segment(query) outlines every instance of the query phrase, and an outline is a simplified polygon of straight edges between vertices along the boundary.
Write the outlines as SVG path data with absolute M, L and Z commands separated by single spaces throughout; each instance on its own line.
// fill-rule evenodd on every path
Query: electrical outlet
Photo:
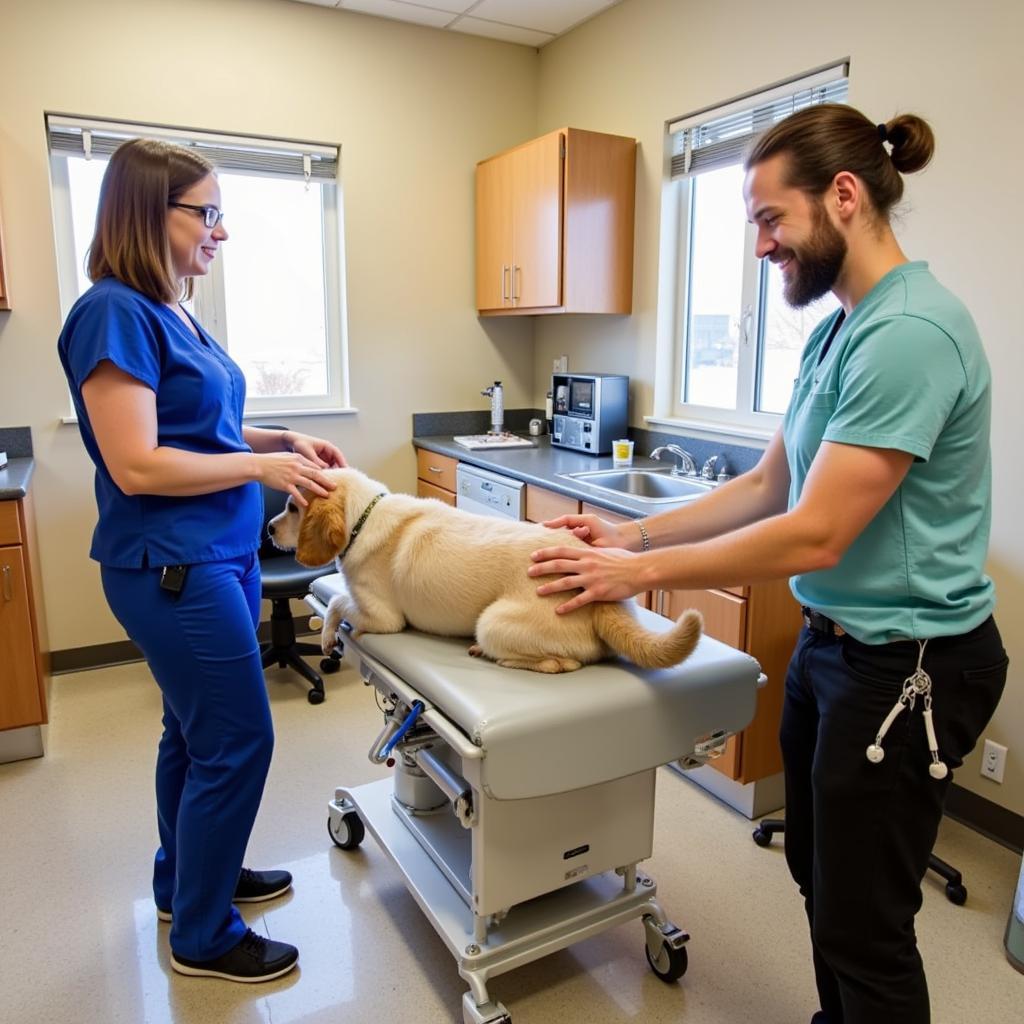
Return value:
M 553 359 L 553 373 L 566 373 L 568 370 L 568 360 L 567 355 L 562 355 Z
M 1007 752 L 1007 747 L 990 740 L 986 739 L 984 744 L 981 767 L 981 775 L 998 783 L 1003 782 Z

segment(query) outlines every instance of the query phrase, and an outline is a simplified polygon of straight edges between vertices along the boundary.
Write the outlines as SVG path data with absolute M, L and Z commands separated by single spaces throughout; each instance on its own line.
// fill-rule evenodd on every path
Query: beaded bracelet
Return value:
M 651 548 L 650 539 L 646 528 L 642 522 L 638 520 L 637 524 L 640 531 L 642 544 L 641 547 L 641 552 L 648 552 Z

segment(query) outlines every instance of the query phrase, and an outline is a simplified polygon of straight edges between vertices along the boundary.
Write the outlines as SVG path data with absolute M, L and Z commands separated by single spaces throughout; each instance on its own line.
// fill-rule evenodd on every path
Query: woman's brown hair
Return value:
M 183 289 L 173 270 L 166 224 L 168 206 L 214 170 L 213 165 L 203 157 L 181 147 L 150 139 L 134 139 L 120 145 L 112 156 L 102 181 L 94 235 L 88 252 L 87 273 L 92 282 L 112 276 L 158 302 L 171 303 L 192 295 L 192 281 L 188 278 Z
M 757 139 L 745 161 L 745 170 L 780 153 L 788 157 L 785 174 L 785 183 L 815 196 L 822 196 L 838 172 L 852 172 L 865 183 L 877 215 L 887 222 L 891 208 L 903 197 L 903 175 L 921 169 L 931 160 L 935 145 L 933 132 L 926 121 L 914 114 L 901 114 L 884 124 L 877 125 L 855 108 L 841 104 L 822 104 L 800 110 L 774 125 Z M 886 141 L 891 145 L 891 152 L 885 149 Z

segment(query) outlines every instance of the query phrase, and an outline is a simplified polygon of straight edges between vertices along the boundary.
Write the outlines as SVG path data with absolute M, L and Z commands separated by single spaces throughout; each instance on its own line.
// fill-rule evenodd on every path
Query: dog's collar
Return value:
M 342 561 L 358 535 L 376 504 L 385 496 L 387 492 L 381 492 L 372 499 L 362 514 L 351 532 L 348 543 L 345 548 L 337 557 L 338 561 Z

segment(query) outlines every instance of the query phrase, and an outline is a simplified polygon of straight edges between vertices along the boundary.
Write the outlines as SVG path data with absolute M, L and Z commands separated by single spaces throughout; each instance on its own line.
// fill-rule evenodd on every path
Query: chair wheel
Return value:
M 761 847 L 767 847 L 771 845 L 772 839 L 771 834 L 759 826 L 752 833 L 752 837 L 755 843 Z
M 946 894 L 949 901 L 958 906 L 964 905 L 967 899 L 967 889 L 962 885 L 950 883 L 946 887 Z
M 311 689 L 307 695 L 308 702 L 313 705 L 318 705 L 324 702 L 325 696 L 324 691 L 316 689 Z
M 319 666 L 322 673 L 331 673 L 339 671 L 340 667 L 340 661 L 331 657 L 325 657 L 320 661 Z
M 345 850 L 355 849 L 362 843 L 365 837 L 365 826 L 355 811 L 351 811 L 336 819 L 333 814 L 328 819 L 328 832 L 336 846 Z
M 666 983 L 673 983 L 685 974 L 688 966 L 688 955 L 686 947 L 675 948 L 664 942 L 657 958 L 652 958 L 649 947 L 645 944 L 645 954 L 652 970 L 659 979 Z

